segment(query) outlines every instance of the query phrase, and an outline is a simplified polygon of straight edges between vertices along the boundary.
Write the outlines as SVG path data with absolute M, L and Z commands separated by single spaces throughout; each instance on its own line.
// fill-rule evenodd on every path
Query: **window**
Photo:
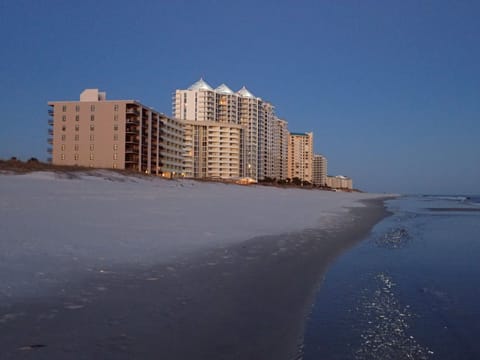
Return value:
M 114 124 L 114 131 L 118 131 L 119 127 L 118 124 Z
M 119 106 L 120 105 L 116 104 L 114 106 L 114 110 L 116 113 L 119 109 Z
M 92 114 L 90 118 L 92 122 L 93 121 L 95 120 L 95 116 Z
M 118 144 L 114 144 L 113 146 L 113 150 L 116 151 L 118 150 Z
M 90 131 L 94 131 L 95 127 L 92 123 L 90 126 Z
M 118 154 L 116 153 L 113 154 L 113 159 L 116 160 L 118 159 Z
M 78 160 L 79 158 L 79 154 L 75 154 L 74 157 L 75 160 Z
M 95 111 L 95 105 L 91 105 L 90 109 L 92 113 L 93 112 Z
M 90 151 L 93 151 L 94 149 L 94 144 L 90 144 Z
M 116 169 L 117 168 L 117 164 L 115 163 L 113 163 L 113 168 Z
M 80 150 L 79 149 L 79 145 L 77 144 L 75 144 L 74 149 L 76 151 Z
M 65 141 L 66 139 L 66 135 L 62 135 L 61 138 L 62 141 Z
M 65 144 L 62 144 L 61 147 L 61 151 L 65 151 Z
M 90 135 L 90 141 L 94 141 L 94 135 L 92 135 L 94 134 Z
M 116 113 L 114 116 L 114 121 L 118 121 L 118 116 Z
M 90 153 L 90 160 L 94 160 L 94 153 Z
M 80 106 L 78 105 L 75 106 L 75 111 L 78 112 L 80 111 Z
M 79 115 L 75 115 L 75 121 L 77 121 L 78 123 L 79 119 Z
M 66 115 L 62 115 L 62 121 L 65 122 L 66 120 Z
M 114 134 L 114 141 L 118 141 L 118 134 Z
M 63 152 L 61 155 L 61 160 L 65 160 L 65 155 Z
M 66 112 L 67 108 L 66 104 L 65 106 L 64 104 L 62 107 L 62 112 Z
M 75 141 L 79 141 L 79 136 L 77 133 L 75 136 Z
M 75 131 L 79 131 L 79 126 L 77 123 L 75 126 Z

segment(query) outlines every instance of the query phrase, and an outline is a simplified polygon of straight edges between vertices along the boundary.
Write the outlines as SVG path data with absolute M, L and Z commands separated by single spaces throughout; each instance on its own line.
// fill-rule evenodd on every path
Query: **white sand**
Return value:
M 0 175 L 0 298 L 41 292 L 48 284 L 41 279 L 48 278 L 52 284 L 67 277 L 67 273 L 81 270 L 98 271 L 117 264 L 144 265 L 170 261 L 179 256 L 212 247 L 225 246 L 260 235 L 272 235 L 315 227 L 330 229 L 337 227 L 348 217 L 347 207 L 362 206 L 358 201 L 384 195 L 338 193 L 313 190 L 271 188 L 260 186 L 242 186 L 197 182 L 188 180 L 172 181 L 155 178 L 129 177 L 106 171 L 98 171 L 96 176 L 75 173 L 73 180 L 64 174 L 41 172 L 24 175 Z

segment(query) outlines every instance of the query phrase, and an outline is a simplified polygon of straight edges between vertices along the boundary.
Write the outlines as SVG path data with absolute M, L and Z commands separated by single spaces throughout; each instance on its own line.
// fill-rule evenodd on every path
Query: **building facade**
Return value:
M 314 154 L 313 161 L 313 184 L 319 186 L 325 186 L 327 182 L 327 158 L 322 155 L 318 154 Z
M 51 162 L 56 165 L 73 165 L 100 168 L 127 169 L 152 174 L 169 176 L 183 175 L 183 127 L 180 122 L 154 110 L 134 100 L 107 100 L 105 92 L 100 92 L 96 89 L 86 89 L 81 93 L 79 101 L 49 101 L 49 138 Z
M 289 137 L 288 152 L 288 178 L 292 179 L 297 178 L 303 181 L 307 181 L 311 183 L 313 174 L 312 170 L 313 164 L 313 135 L 312 131 L 307 133 L 290 133 Z

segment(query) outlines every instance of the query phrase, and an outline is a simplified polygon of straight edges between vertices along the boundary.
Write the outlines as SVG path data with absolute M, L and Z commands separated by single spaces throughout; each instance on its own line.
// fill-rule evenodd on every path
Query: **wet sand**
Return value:
M 374 224 L 387 215 L 382 200 L 368 200 L 368 207 L 351 209 L 343 218 L 344 226 L 335 230 L 306 230 L 300 233 L 255 238 L 230 247 L 220 248 L 192 256 L 180 257 L 172 263 L 139 268 L 131 267 L 119 267 L 96 273 L 81 280 L 75 280 L 56 292 L 56 296 L 22 302 L 18 300 L 0 308 L 0 359 L 258 359 L 292 359 L 296 356 L 303 332 L 305 319 L 327 266 L 334 258 L 366 236 Z

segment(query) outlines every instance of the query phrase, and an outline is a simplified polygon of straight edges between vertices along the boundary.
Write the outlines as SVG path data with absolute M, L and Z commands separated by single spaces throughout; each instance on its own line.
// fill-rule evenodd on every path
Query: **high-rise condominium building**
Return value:
M 269 103 L 255 96 L 244 87 L 237 92 L 233 92 L 225 83 L 214 89 L 202 79 L 201 79 L 185 90 L 176 90 L 174 99 L 173 112 L 175 118 L 184 120 L 186 136 L 185 143 L 185 171 L 187 176 L 196 177 L 217 177 L 226 178 L 243 176 L 257 180 L 262 179 L 266 176 L 272 176 L 274 172 L 274 135 L 273 131 L 275 120 L 274 107 Z M 238 163 L 238 173 L 236 169 Z
M 272 177 L 278 180 L 281 179 L 288 179 L 288 155 L 289 133 L 287 126 L 287 121 L 277 118 L 276 118 L 274 122 L 273 129 L 273 157 L 274 169 Z
M 313 135 L 312 131 L 307 133 L 290 133 L 288 152 L 288 176 L 290 179 L 297 178 L 303 181 L 312 182 L 313 152 Z
M 318 154 L 314 154 L 313 161 L 313 184 L 321 186 L 325 186 L 326 185 L 327 171 L 327 158 L 322 155 Z
M 181 175 L 183 171 L 183 128 L 180 122 L 154 110 L 134 100 L 107 100 L 105 92 L 100 92 L 96 89 L 85 89 L 80 96 L 80 101 L 53 101 L 49 102 L 50 127 L 49 132 L 50 137 L 48 141 L 52 146 L 49 150 L 52 163 L 58 165 L 74 165 L 101 168 L 127 169 L 160 175 L 169 176 Z

